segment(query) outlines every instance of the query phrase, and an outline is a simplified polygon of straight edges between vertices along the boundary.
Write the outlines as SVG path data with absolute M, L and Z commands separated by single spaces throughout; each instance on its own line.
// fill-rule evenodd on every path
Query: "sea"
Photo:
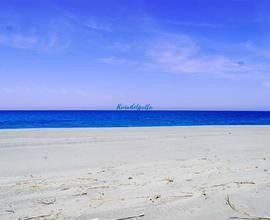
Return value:
M 48 111 L 0 111 L 0 129 L 36 128 L 50 128 L 101 127 L 132 127 L 155 126 L 196 126 L 219 125 L 270 125 L 270 111 L 167 111 L 159 110 L 137 111 L 102 110 L 79 110 L 73 111 L 52 110 Z

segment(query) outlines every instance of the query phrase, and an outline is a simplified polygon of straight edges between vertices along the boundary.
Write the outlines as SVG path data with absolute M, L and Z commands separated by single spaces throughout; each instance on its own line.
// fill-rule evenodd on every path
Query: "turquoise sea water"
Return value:
M 242 111 L 0 111 L 0 129 L 13 128 L 60 128 L 83 127 L 122 127 L 145 126 L 180 126 L 203 125 L 270 125 L 270 112 Z

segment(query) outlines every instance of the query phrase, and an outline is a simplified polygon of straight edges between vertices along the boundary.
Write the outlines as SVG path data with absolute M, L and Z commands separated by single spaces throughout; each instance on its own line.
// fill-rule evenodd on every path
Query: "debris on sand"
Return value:
M 154 202 L 162 197 L 161 196 L 160 194 L 157 194 L 155 195 L 149 199 L 150 201 Z
M 142 214 L 130 216 L 125 217 L 121 218 L 111 219 L 105 219 L 108 220 L 126 220 L 135 218 L 144 217 L 145 215 L 143 212 Z M 93 219 L 89 219 L 92 220 L 102 220 L 98 218 L 91 218 Z
M 234 182 L 234 183 L 239 184 L 252 184 L 252 185 L 256 183 L 252 181 L 244 181 L 236 182 L 238 181 Z
M 62 188 L 61 191 L 65 191 L 71 189 L 68 187 L 64 187 L 66 188 Z
M 118 218 L 114 220 L 126 220 L 135 218 L 144 217 L 145 216 L 143 212 L 142 214 L 130 216 L 122 218 Z
M 95 186 L 89 187 L 87 188 L 91 190 L 96 189 L 105 189 L 110 188 L 110 185 L 99 185 Z
M 164 179 L 168 182 L 166 183 L 170 183 L 174 182 L 174 179 L 172 177 L 169 176 Z
M 231 201 L 228 195 L 225 200 L 226 200 L 227 204 L 231 209 L 240 214 L 247 217 L 248 218 L 244 218 L 246 219 L 263 220 L 270 220 L 270 216 L 259 216 L 253 215 L 247 212 L 239 210 Z M 237 217 L 235 218 L 242 219 L 243 219 L 243 218 Z
M 33 220 L 33 219 L 37 220 L 41 218 L 46 218 L 51 217 L 51 214 L 48 214 L 44 215 L 35 216 L 23 217 L 17 219 L 19 220 Z
M 52 199 L 47 199 L 41 200 L 38 202 L 44 205 L 50 205 L 55 203 L 56 201 L 56 199 L 54 198 Z
M 88 194 L 87 192 L 85 192 L 81 193 L 72 195 L 73 196 L 84 196 Z

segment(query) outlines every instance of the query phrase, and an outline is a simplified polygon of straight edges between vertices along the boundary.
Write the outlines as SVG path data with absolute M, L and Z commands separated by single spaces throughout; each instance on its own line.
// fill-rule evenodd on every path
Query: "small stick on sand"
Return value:
M 167 196 L 170 197 L 183 198 L 188 198 L 194 196 L 192 194 L 189 194 L 185 195 L 177 195 Z
M 134 218 L 143 217 L 145 216 L 143 212 L 142 214 L 131 216 L 126 217 L 122 218 L 118 218 L 114 220 L 126 220 Z
M 72 195 L 73 196 L 84 196 L 88 194 L 87 192 L 85 192 L 81 193 Z
M 240 184 L 255 184 L 255 182 L 251 181 L 241 181 L 239 182 L 235 182 L 233 183 Z
M 50 205 L 55 203 L 56 201 L 55 197 L 54 199 L 51 199 L 41 200 L 38 202 L 44 205 Z
M 52 215 L 50 214 L 46 214 L 48 215 L 41 215 L 37 216 L 25 217 L 18 218 L 18 220 L 28 220 L 37 219 L 49 217 Z
M 142 214 L 131 216 L 121 218 L 113 219 L 114 220 L 126 220 L 134 218 L 144 217 L 145 215 L 143 212 Z M 102 220 L 98 218 L 93 218 L 95 219 L 89 219 L 92 220 Z M 110 219 L 105 219 L 108 220 L 112 220 Z
M 88 189 L 101 189 L 110 188 L 110 186 L 108 185 L 98 185 L 100 186 L 96 186 L 88 187 Z
M 261 220 L 270 220 L 270 216 L 258 216 L 247 213 L 249 212 L 242 211 L 236 208 L 236 207 L 230 200 L 229 196 L 227 196 L 226 199 L 225 199 L 230 208 L 240 214 L 246 216 L 247 216 L 249 217 L 244 219 L 248 219 Z

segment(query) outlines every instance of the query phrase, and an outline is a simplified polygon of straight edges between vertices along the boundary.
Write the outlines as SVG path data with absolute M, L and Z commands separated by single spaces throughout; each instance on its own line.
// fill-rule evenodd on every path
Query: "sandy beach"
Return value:
M 227 196 L 239 210 L 248 212 L 253 215 L 270 216 L 269 206 L 270 202 L 270 126 L 204 126 L 200 127 L 161 127 L 127 128 L 37 129 L 0 130 L 0 219 L 24 220 L 37 219 L 65 219 L 120 220 L 127 219 L 154 220 L 205 219 L 209 220 L 228 219 L 235 217 L 247 217 L 236 212 L 230 208 L 225 200 Z

